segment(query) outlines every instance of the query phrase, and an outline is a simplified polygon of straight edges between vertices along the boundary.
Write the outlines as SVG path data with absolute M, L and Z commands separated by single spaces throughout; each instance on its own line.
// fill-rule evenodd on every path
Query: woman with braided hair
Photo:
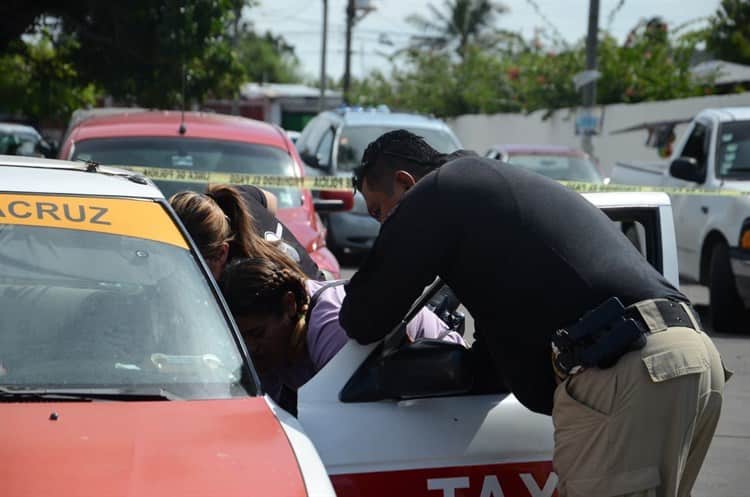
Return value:
M 257 233 L 253 218 L 241 193 L 236 188 L 229 185 L 211 185 L 204 194 L 192 191 L 183 191 L 172 196 L 169 202 L 193 239 L 208 265 L 214 277 L 218 280 L 226 264 L 235 258 L 258 257 L 268 259 L 285 268 L 301 276 L 303 275 L 300 265 L 292 259 L 281 242 L 269 242 Z M 313 262 L 314 270 L 310 272 L 315 276 L 320 273 Z
M 312 378 L 344 345 L 348 339 L 346 333 L 339 323 L 339 311 L 345 296 L 343 282 L 328 282 L 309 280 L 269 259 L 249 258 L 234 261 L 225 267 L 220 286 L 263 383 L 264 389 L 278 402 L 283 386 L 295 391 Z M 407 333 L 412 340 L 423 338 L 439 339 L 464 344 L 460 335 L 452 331 L 431 311 L 424 309 L 407 325 Z

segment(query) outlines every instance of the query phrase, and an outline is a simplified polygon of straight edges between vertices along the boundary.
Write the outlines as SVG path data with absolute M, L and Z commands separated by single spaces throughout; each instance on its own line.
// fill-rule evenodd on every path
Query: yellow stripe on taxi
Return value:
M 63 196 L 7 193 L 0 193 L 0 225 L 7 224 L 57 228 L 97 232 L 146 239 L 169 244 L 188 249 L 188 244 L 160 203 L 149 200 L 72 196 Z

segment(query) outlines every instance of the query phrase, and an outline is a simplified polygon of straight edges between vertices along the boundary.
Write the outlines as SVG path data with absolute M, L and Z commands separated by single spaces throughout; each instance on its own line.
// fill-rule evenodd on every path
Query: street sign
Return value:
M 584 109 L 576 116 L 575 125 L 575 135 L 595 135 L 599 133 L 600 123 L 600 118 L 591 113 L 591 109 Z
M 573 77 L 573 81 L 576 91 L 580 90 L 584 86 L 597 80 L 601 78 L 602 73 L 596 70 L 588 70 L 577 73 Z

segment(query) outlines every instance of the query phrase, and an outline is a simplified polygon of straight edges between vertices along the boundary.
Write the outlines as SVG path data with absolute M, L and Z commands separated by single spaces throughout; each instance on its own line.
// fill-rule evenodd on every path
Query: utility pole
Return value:
M 320 85 L 319 110 L 321 112 L 325 110 L 326 104 L 325 100 L 326 82 L 326 65 L 327 43 L 328 8 L 328 0 L 322 0 L 323 6 L 323 22 L 322 37 L 321 60 Z
M 586 42 L 586 71 L 595 71 L 597 67 L 597 48 L 598 34 L 599 12 L 599 0 L 590 0 L 587 37 Z M 583 111 L 585 116 L 591 116 L 593 112 L 593 108 L 596 102 L 596 79 L 583 86 Z M 588 154 L 593 156 L 593 146 L 591 136 L 591 132 L 584 132 L 582 140 L 582 148 Z
M 351 46 L 352 30 L 355 19 L 355 0 L 348 0 L 346 10 L 346 37 L 345 60 L 345 66 L 343 86 L 343 95 L 344 103 L 348 105 L 349 103 L 350 79 L 351 54 Z

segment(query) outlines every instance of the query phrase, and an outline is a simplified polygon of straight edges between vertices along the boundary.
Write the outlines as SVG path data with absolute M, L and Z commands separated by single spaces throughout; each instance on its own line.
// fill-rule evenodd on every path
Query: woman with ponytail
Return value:
M 220 286 L 267 392 L 278 402 L 283 386 L 295 391 L 313 377 L 344 345 L 348 338 L 338 319 L 340 307 L 345 297 L 343 282 L 328 282 L 309 280 L 269 259 L 252 258 L 235 260 L 226 267 L 221 280 Z M 461 335 L 452 331 L 431 311 L 424 309 L 407 325 L 407 333 L 412 340 L 423 338 L 440 339 L 464 345 Z
M 170 197 L 170 204 L 195 242 L 217 281 L 226 264 L 236 258 L 256 257 L 269 259 L 280 266 L 298 274 L 303 275 L 299 260 L 294 260 L 293 254 L 302 255 L 282 241 L 269 242 L 259 234 L 242 194 L 234 187 L 227 185 L 210 185 L 205 194 L 189 191 L 180 192 Z M 309 269 L 308 276 L 318 277 L 320 273 L 316 265 L 311 260 L 303 265 Z M 304 252 L 305 261 L 309 259 L 308 253 Z

